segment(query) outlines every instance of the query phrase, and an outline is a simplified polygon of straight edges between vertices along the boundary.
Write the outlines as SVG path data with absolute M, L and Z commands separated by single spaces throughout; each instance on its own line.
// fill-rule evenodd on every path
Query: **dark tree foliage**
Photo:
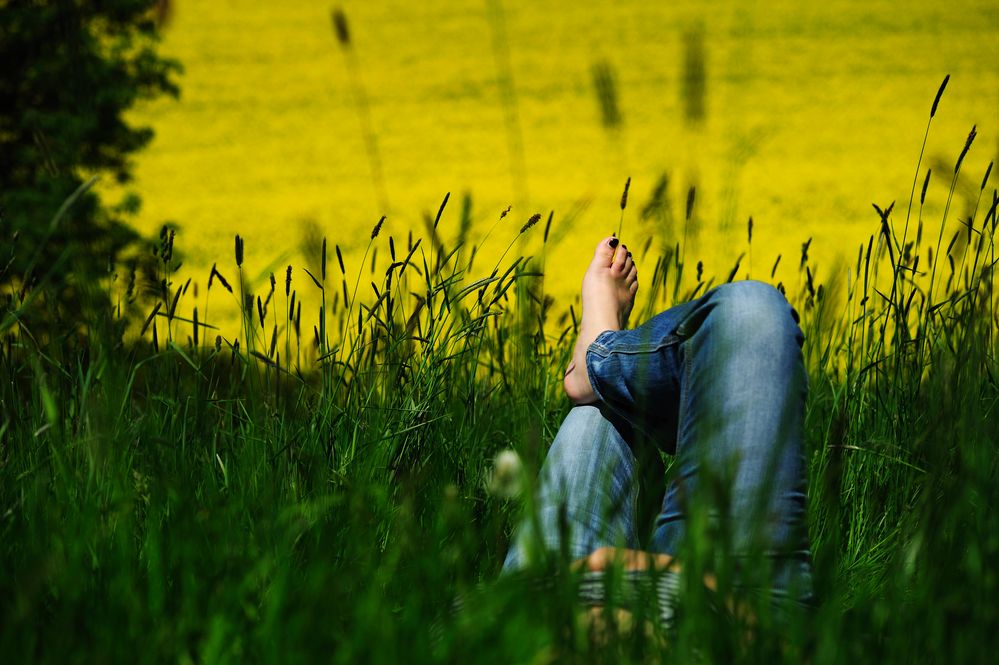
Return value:
M 93 175 L 123 183 L 131 179 L 131 155 L 148 144 L 154 134 L 150 128 L 130 126 L 123 114 L 139 100 L 180 93 L 173 77 L 181 70 L 178 63 L 157 55 L 158 26 L 163 0 L 0 0 L 0 228 L 4 242 L 0 251 L 0 288 L 12 314 L 26 327 L 56 324 L 81 331 L 87 330 L 96 286 L 137 236 L 122 219 L 137 210 L 140 200 L 132 193 L 116 206 L 105 205 L 91 189 L 83 192 L 57 221 L 56 214 L 67 200 Z M 31 298 L 34 291 L 44 292 L 44 297 Z

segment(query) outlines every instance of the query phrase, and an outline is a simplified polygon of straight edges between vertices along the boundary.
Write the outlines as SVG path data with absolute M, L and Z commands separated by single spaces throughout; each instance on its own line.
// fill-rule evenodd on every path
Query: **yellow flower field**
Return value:
M 424 234 L 424 214 L 433 215 L 446 191 L 453 195 L 440 227 L 445 242 L 457 236 L 462 193 L 471 194 L 474 244 L 509 204 L 514 208 L 482 250 L 481 270 L 505 248 L 531 213 L 556 211 L 548 249 L 547 288 L 563 301 L 575 293 L 589 247 L 619 226 L 621 186 L 633 178 L 622 230 L 624 241 L 639 250 L 649 237 L 666 246 L 679 241 L 688 187 L 697 188 L 688 252 L 705 261 L 705 273 L 725 276 L 747 245 L 746 220 L 754 216 L 752 263 L 744 259 L 740 274 L 767 278 L 778 253 L 784 257 L 775 279 L 795 281 L 801 243 L 812 236 L 811 258 L 827 276 L 840 257 L 851 264 L 861 243 L 879 228 L 871 203 L 897 202 L 895 221 L 903 219 L 932 98 L 945 74 L 952 75 L 930 135 L 924 167 L 933 167 L 925 219 L 936 230 L 955 160 L 973 124 L 980 133 L 963 166 L 969 195 L 959 188 L 950 223 L 955 225 L 996 151 L 999 122 L 999 5 L 987 0 L 895 2 L 649 2 L 640 0 L 600 3 L 510 1 L 356 2 L 341 6 L 349 28 L 349 47 L 338 44 L 327 3 L 302 0 L 280 2 L 176 0 L 162 50 L 184 63 L 181 101 L 160 100 L 134 112 L 133 119 L 154 126 L 157 139 L 137 160 L 135 188 L 145 201 L 136 225 L 152 234 L 167 220 L 179 225 L 178 245 L 188 258 L 184 271 L 203 284 L 213 261 L 231 266 L 233 233 L 244 235 L 253 279 L 301 262 L 303 237 L 325 235 L 344 249 L 349 271 L 355 269 L 377 219 L 387 214 L 383 235 Z M 663 173 L 667 175 L 673 225 L 639 215 Z M 613 81 L 606 96 L 621 120 L 603 115 L 595 84 L 598 70 Z M 528 233 L 521 253 L 539 252 L 543 224 Z M 363 123 L 370 125 L 375 151 L 364 146 Z M 379 183 L 372 179 L 373 159 L 383 172 Z

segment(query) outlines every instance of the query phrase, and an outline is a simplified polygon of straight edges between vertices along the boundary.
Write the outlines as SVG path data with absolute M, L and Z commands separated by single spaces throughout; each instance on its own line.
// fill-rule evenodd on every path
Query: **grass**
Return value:
M 786 294 L 802 316 L 811 389 L 806 416 L 810 523 L 819 604 L 814 613 L 779 625 L 760 601 L 736 596 L 719 569 L 723 599 L 735 596 L 748 612 L 726 610 L 689 574 L 676 626 L 666 634 L 626 630 L 609 618 L 605 640 L 592 641 L 573 602 L 575 577 L 558 561 L 547 593 L 518 578 L 494 583 L 521 504 L 488 492 L 489 462 L 499 450 L 516 449 L 532 478 L 567 408 L 560 381 L 575 331 L 576 313 L 545 296 L 544 255 L 506 260 L 480 273 L 472 269 L 475 248 L 446 245 L 438 233 L 447 198 L 422 240 L 397 241 L 377 225 L 358 270 L 346 269 L 338 246 L 336 268 L 324 238 L 317 271 L 292 267 L 254 294 L 243 275 L 253 258 L 237 235 L 234 260 L 218 260 L 207 289 L 228 289 L 243 323 L 238 339 L 217 338 L 193 282 L 179 278 L 173 233 L 165 228 L 148 269 L 91 286 L 97 306 L 87 336 L 35 334 L 29 317 L 55 305 L 42 294 L 9 294 L 4 313 L 0 392 L 0 656 L 6 662 L 552 662 L 556 661 L 773 662 L 985 662 L 997 649 L 999 532 L 996 440 L 999 434 L 993 270 L 996 197 L 985 176 L 982 207 L 968 220 L 941 219 L 938 237 L 956 233 L 948 249 L 894 235 L 892 206 L 881 207 L 855 263 L 821 278 L 802 249 L 798 285 Z M 705 291 L 725 277 L 710 279 L 680 245 L 655 259 L 642 256 L 646 315 Z M 694 572 L 709 569 L 712 543 L 694 528 L 686 564 Z M 512 221 L 501 216 L 496 223 L 539 234 L 538 217 Z M 457 593 L 474 599 L 461 614 L 448 611 Z M 919 229 L 923 223 L 925 189 L 910 213 Z M 320 304 L 302 314 L 302 300 Z

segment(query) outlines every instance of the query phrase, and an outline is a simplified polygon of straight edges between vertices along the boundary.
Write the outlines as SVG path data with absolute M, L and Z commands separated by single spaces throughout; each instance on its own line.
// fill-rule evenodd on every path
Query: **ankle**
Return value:
M 585 365 L 581 366 L 573 363 L 565 374 L 563 381 L 563 387 L 566 394 L 574 404 L 579 405 L 591 404 L 597 401 L 595 393 L 589 380 Z

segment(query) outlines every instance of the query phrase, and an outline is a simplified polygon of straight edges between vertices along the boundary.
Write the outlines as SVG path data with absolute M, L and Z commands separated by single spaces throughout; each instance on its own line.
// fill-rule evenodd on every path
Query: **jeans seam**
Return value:
M 683 369 L 683 380 L 680 386 L 680 401 L 681 409 L 678 414 L 677 431 L 677 452 L 679 455 L 680 438 L 682 434 L 682 428 L 685 417 L 690 412 L 691 389 L 690 391 L 691 378 L 691 366 L 690 355 L 686 346 L 683 345 L 691 338 L 687 338 L 681 346 Z
M 604 358 L 616 353 L 626 355 L 636 355 L 656 353 L 664 348 L 675 345 L 683 341 L 683 338 L 675 334 L 669 334 L 660 341 L 653 343 L 625 344 L 616 344 L 613 349 L 597 341 L 590 344 L 586 353 L 594 352 Z
M 586 372 L 590 385 L 593 390 L 595 395 L 600 403 L 608 404 L 601 393 L 595 373 L 590 371 L 590 354 L 594 349 L 596 342 L 594 342 L 589 345 L 585 354 L 584 355 L 584 371 Z

